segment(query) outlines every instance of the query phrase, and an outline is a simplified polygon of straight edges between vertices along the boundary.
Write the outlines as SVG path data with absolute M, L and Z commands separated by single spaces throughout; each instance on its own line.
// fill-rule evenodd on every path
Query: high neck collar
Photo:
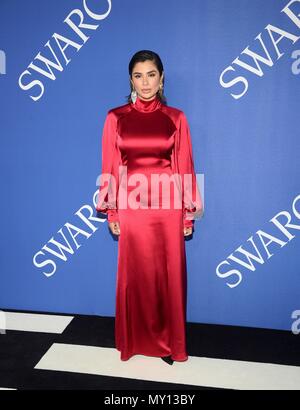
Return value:
M 131 104 L 136 110 L 137 110 L 141 112 L 152 112 L 156 110 L 161 107 L 161 102 L 158 96 L 156 95 L 154 99 L 150 100 L 143 100 L 139 98 L 139 96 L 138 95 L 135 103 L 134 105 L 132 101 Z

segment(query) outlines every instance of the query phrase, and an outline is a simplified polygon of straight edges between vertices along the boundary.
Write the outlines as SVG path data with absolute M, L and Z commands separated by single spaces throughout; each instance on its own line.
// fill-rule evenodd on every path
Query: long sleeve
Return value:
M 96 211 L 106 214 L 108 222 L 114 222 L 119 221 L 118 210 L 118 197 L 119 175 L 120 153 L 116 142 L 117 130 L 117 119 L 114 113 L 110 111 L 108 111 L 105 121 L 102 134 L 102 171 L 100 179 L 100 185 L 98 193 L 98 197 L 96 207 Z
M 199 219 L 203 212 L 203 205 L 202 200 L 197 182 L 194 166 L 191 138 L 189 125 L 184 112 L 181 112 L 179 122 L 179 127 L 177 135 L 176 151 L 175 155 L 177 163 L 178 171 L 181 177 L 182 206 L 183 208 L 183 222 L 185 227 L 194 227 L 194 220 Z

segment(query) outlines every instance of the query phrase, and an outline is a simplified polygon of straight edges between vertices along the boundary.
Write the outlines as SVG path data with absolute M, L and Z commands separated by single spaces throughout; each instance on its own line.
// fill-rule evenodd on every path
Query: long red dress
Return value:
M 189 126 L 184 111 L 166 105 L 156 96 L 153 100 L 147 101 L 140 99 L 109 110 L 103 127 L 102 146 L 102 173 L 96 208 L 99 212 L 107 214 L 109 222 L 118 221 L 120 225 L 120 233 L 118 243 L 118 262 L 116 296 L 115 340 L 117 349 L 121 352 L 120 359 L 127 360 L 132 356 L 138 354 L 158 357 L 171 356 L 174 361 L 184 361 L 188 359 L 186 348 L 186 257 L 183 230 L 184 226 L 194 226 L 194 220 L 199 218 L 203 211 L 202 202 L 195 175 Z M 151 175 L 162 175 L 170 179 L 176 174 L 175 183 L 161 184 L 162 190 L 151 190 Z M 184 184 L 184 174 L 190 175 L 189 184 Z M 179 191 L 180 197 L 180 210 L 176 199 Z

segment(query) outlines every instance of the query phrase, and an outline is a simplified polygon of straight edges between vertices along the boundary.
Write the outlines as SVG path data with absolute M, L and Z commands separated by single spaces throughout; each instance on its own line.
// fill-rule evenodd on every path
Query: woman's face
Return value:
M 145 61 L 136 63 L 133 69 L 131 81 L 133 85 L 133 87 L 136 91 L 139 97 L 143 100 L 149 100 L 154 99 L 158 90 L 159 90 L 160 82 L 162 83 L 163 73 L 161 77 L 155 64 L 150 60 Z

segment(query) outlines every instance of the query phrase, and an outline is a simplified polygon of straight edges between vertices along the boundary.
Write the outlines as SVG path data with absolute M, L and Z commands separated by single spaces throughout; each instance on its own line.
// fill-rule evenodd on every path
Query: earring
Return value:
M 159 92 L 160 96 L 162 96 L 163 90 L 163 84 L 161 83 L 159 87 Z
M 133 103 L 134 105 L 135 103 L 137 98 L 137 94 L 136 90 L 132 90 L 131 95 L 131 99 Z

